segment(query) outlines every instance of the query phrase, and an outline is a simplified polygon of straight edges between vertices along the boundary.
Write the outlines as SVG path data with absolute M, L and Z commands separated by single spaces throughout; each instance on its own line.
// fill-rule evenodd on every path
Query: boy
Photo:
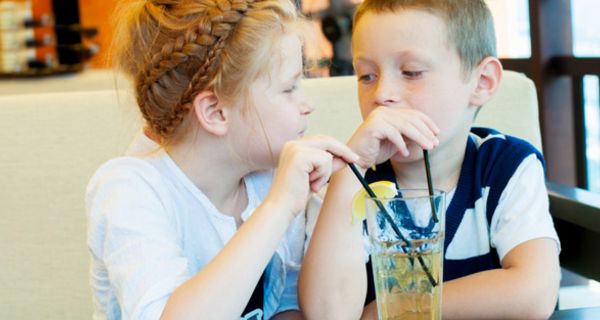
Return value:
M 421 149 L 429 150 L 434 186 L 447 192 L 442 311 L 444 318 L 548 318 L 557 300 L 560 274 L 558 259 L 559 242 L 550 216 L 541 154 L 526 142 L 486 129 L 470 129 L 477 110 L 494 95 L 501 79 L 502 67 L 495 55 L 495 38 L 491 15 L 483 0 L 364 0 L 355 14 L 353 36 L 353 63 L 357 74 L 360 105 L 364 121 L 347 144 L 361 157 L 360 166 L 366 169 L 377 163 L 377 169 L 366 173 L 367 181 L 392 180 L 401 188 L 426 187 Z M 307 317 L 318 319 L 340 319 L 377 318 L 372 285 L 366 284 L 371 276 L 366 267 L 361 223 L 350 224 L 351 198 L 361 187 L 348 168 L 332 177 L 302 269 L 299 282 L 300 303 Z

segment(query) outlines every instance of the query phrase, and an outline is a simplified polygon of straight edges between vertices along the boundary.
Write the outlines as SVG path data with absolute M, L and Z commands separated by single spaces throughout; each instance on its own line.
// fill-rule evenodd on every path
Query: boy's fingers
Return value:
M 397 129 L 401 132 L 402 135 L 418 144 L 422 148 L 427 150 L 432 149 L 435 145 L 435 137 L 431 131 L 417 118 L 409 118 L 401 127 L 395 124 Z M 393 122 L 392 118 L 389 122 Z
M 426 123 L 422 120 L 426 118 L 427 117 L 423 118 L 417 118 L 413 119 L 412 123 L 421 133 L 425 138 L 431 141 L 434 145 L 437 140 L 437 133 L 433 131 L 431 127 Z
M 408 156 L 409 155 L 409 151 L 402 135 L 399 131 L 394 128 L 388 128 L 388 130 L 384 130 L 384 132 L 386 140 L 390 141 L 404 156 Z
M 428 127 L 435 135 L 439 135 L 440 131 L 440 130 L 437 125 L 433 122 L 433 120 L 423 113 L 419 113 L 420 117 L 419 117 Z

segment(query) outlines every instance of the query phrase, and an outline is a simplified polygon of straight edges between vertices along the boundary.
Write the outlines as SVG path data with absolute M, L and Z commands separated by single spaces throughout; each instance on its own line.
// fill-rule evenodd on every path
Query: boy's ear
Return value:
M 193 109 L 194 115 L 200 126 L 210 133 L 217 136 L 222 136 L 227 133 L 230 121 L 229 117 L 229 113 L 227 109 L 223 107 L 218 98 L 212 91 L 203 91 L 196 95 L 193 101 Z
M 477 77 L 475 90 L 472 95 L 470 101 L 471 105 L 479 107 L 483 105 L 491 99 L 499 88 L 502 76 L 502 66 L 499 60 L 494 57 L 487 57 L 476 67 L 475 74 Z

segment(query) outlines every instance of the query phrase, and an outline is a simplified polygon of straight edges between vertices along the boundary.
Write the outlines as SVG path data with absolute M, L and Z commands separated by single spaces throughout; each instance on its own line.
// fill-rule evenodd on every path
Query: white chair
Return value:
M 123 153 L 134 132 L 139 128 L 135 121 L 127 123 L 131 116 L 124 110 L 114 90 L 59 92 L 6 96 L 0 97 L 0 139 L 2 146 L 0 157 L 0 319 L 90 319 L 92 314 L 91 290 L 88 284 L 89 255 L 86 246 L 86 222 L 83 198 L 86 185 L 93 172 L 102 162 Z

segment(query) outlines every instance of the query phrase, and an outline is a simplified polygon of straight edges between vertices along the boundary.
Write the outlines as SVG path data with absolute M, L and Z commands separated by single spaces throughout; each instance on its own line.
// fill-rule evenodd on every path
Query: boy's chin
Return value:
M 407 163 L 417 161 L 422 159 L 423 157 L 422 149 L 418 148 L 410 148 L 409 150 L 410 154 L 408 156 L 404 156 L 402 153 L 398 152 L 393 155 L 390 159 L 392 162 Z

